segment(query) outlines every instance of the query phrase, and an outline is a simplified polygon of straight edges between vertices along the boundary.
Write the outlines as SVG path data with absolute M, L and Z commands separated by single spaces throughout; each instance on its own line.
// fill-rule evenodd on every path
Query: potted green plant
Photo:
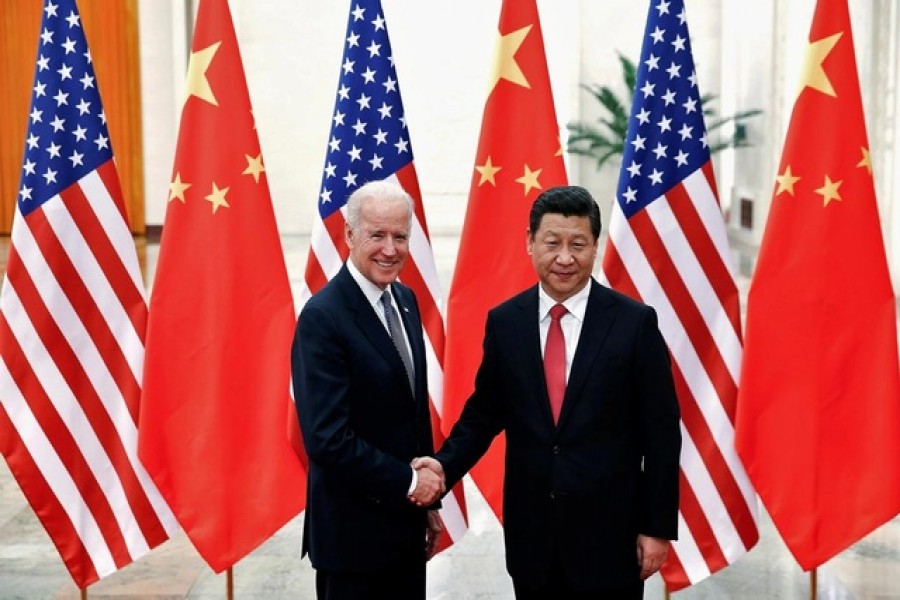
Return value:
M 629 93 L 626 99 L 609 86 L 597 84 L 580 84 L 605 110 L 605 114 L 598 118 L 598 125 L 576 121 L 566 124 L 570 134 L 566 145 L 569 153 L 594 159 L 598 170 L 610 160 L 622 154 L 625 145 L 632 94 L 635 87 L 637 69 L 635 62 L 617 52 L 625 86 Z M 730 147 L 738 148 L 752 145 L 747 141 L 745 120 L 763 113 L 758 109 L 741 111 L 729 116 L 718 117 L 713 106 L 718 97 L 712 94 L 705 94 L 701 99 L 711 153 L 715 153 Z M 722 135 L 721 128 L 730 123 L 735 123 L 732 135 Z

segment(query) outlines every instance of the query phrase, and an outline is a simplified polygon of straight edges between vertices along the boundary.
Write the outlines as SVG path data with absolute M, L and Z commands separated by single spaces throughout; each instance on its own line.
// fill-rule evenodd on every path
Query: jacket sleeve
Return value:
M 498 356 L 495 329 L 489 312 L 483 344 L 483 358 L 476 375 L 474 392 L 467 400 L 459 419 L 454 426 L 436 456 L 437 460 L 444 466 L 448 490 L 457 483 L 475 464 L 487 450 L 494 438 L 505 426 L 501 396 L 498 386 L 497 374 Z

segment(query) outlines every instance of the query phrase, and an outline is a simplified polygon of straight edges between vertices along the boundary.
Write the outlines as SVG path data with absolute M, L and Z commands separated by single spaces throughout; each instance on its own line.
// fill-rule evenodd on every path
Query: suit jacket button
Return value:
M 550 499 L 553 500 L 556 498 L 556 494 L 553 492 L 551 492 L 550 495 Z
M 560 449 L 558 445 L 555 445 L 553 448 L 553 454 L 557 455 L 560 453 Z

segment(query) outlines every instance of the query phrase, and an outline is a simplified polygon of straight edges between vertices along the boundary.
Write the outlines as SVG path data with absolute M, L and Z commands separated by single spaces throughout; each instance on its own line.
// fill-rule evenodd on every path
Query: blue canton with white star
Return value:
M 379 1 L 365 0 L 355 3 L 349 19 L 336 101 L 318 204 L 320 215 L 324 219 L 345 204 L 348 196 L 358 187 L 369 181 L 386 178 L 413 160 L 389 38 Z
M 650 10 L 638 69 L 619 182 L 616 197 L 626 217 L 630 217 L 658 198 L 708 161 L 710 156 L 683 2 L 679 0 L 658 0 Z
M 90 54 L 74 0 L 48 0 L 44 6 L 23 164 L 18 197 L 19 210 L 26 215 L 110 159 L 113 155 Z

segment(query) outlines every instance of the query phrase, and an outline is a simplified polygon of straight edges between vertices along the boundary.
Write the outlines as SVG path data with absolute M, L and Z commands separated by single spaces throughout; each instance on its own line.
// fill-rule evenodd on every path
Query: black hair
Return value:
M 549 188 L 538 195 L 532 206 L 529 217 L 529 227 L 532 237 L 538 229 L 543 216 L 548 213 L 561 214 L 566 217 L 572 216 L 589 218 L 591 232 L 595 241 L 599 238 L 601 227 L 601 220 L 599 206 L 588 191 L 583 187 L 571 185 Z

